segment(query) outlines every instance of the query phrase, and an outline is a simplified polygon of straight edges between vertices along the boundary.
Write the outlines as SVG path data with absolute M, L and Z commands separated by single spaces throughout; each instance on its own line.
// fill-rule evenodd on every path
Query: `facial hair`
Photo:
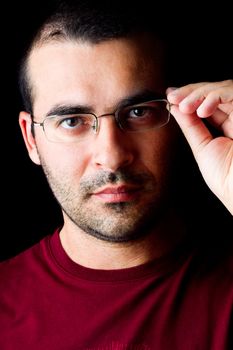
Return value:
M 113 242 L 127 242 L 144 237 L 159 223 L 168 204 L 166 193 L 166 186 L 158 185 L 156 180 L 151 174 L 134 172 L 130 170 L 122 169 L 115 172 L 101 171 L 91 176 L 87 176 L 81 179 L 78 185 L 71 184 L 68 174 L 64 173 L 55 175 L 49 168 L 41 158 L 42 167 L 53 193 L 63 211 L 75 225 L 85 233 L 104 241 Z M 97 203 L 92 200 L 92 193 L 104 186 L 119 184 L 135 186 L 140 188 L 141 194 L 139 200 L 135 200 L 127 202 L 107 203 Z

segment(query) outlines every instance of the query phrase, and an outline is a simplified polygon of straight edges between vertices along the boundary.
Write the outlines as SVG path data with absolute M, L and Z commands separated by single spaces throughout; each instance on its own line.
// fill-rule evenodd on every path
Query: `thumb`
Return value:
M 199 118 L 196 113 L 189 114 L 185 114 L 180 111 L 178 106 L 172 104 L 171 109 L 171 113 L 174 117 L 179 125 L 191 148 L 193 152 L 195 157 L 197 157 L 199 153 L 213 138 L 213 137 L 208 129 L 205 125 L 202 119 Z

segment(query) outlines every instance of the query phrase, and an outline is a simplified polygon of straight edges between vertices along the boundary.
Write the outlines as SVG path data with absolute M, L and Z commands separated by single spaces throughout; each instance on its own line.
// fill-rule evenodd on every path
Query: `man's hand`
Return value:
M 167 95 L 168 101 L 172 104 L 171 111 L 189 143 L 204 179 L 210 188 L 233 215 L 233 80 L 227 80 L 225 81 L 211 83 L 206 82 L 190 84 L 177 89 L 167 88 Z M 212 125 L 220 131 L 220 136 L 213 136 L 207 126 L 207 123 L 213 124 Z M 206 124 L 202 121 L 206 117 Z

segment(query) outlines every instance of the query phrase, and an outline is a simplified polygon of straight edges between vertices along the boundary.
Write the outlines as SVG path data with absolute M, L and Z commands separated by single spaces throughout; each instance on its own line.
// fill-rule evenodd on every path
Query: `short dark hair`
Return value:
M 145 7 L 138 6 L 129 0 L 124 1 L 120 0 L 114 3 L 108 1 L 74 0 L 58 1 L 49 15 L 36 31 L 36 33 L 27 47 L 21 60 L 19 72 L 19 87 L 22 99 L 24 109 L 32 114 L 33 105 L 32 98 L 32 87 L 28 75 L 28 59 L 32 50 L 36 47 L 50 41 L 71 40 L 77 40 L 86 41 L 95 44 L 104 41 L 118 38 L 129 37 L 142 33 L 147 33 L 152 35 L 156 34 L 156 38 L 162 37 L 161 24 L 158 20 L 158 16 L 155 15 L 151 16 L 151 11 Z

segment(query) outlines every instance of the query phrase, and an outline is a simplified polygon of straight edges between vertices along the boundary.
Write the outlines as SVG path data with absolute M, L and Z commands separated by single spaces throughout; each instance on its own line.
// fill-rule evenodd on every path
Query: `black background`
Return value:
M 0 260 L 14 255 L 28 247 L 53 230 L 61 221 L 60 209 L 52 195 L 40 168 L 32 163 L 27 154 L 20 132 L 18 124 L 18 114 L 21 108 L 17 82 L 17 75 L 18 63 L 21 53 L 28 38 L 49 10 L 50 1 L 30 2 L 21 1 L 17 5 L 8 3 L 1 6 L 1 111 L 0 137 L 1 143 L 1 211 Z M 147 5 L 149 11 L 154 11 L 155 20 L 162 19 L 172 49 L 170 57 L 171 69 L 171 78 L 177 85 L 191 82 L 204 81 L 215 81 L 233 78 L 232 59 L 233 36 L 231 11 L 225 2 L 218 3 L 217 8 L 212 5 L 205 4 L 205 11 L 201 4 L 188 2 L 185 6 L 178 3 L 170 5 L 168 4 L 162 9 L 152 2 Z M 212 206 L 215 206 L 218 216 L 215 225 L 215 234 L 227 231 L 233 232 L 232 218 L 223 208 L 222 204 L 210 194 L 208 189 L 204 185 L 203 194 L 208 197 L 207 202 L 211 203 L 210 208 L 205 208 L 207 214 L 211 214 Z

